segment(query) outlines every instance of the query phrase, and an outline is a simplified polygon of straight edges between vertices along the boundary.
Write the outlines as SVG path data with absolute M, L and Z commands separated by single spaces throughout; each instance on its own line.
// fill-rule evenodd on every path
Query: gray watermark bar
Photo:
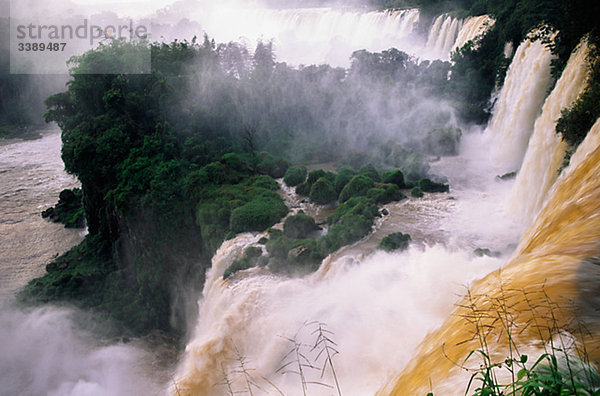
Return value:
M 151 36 L 151 23 L 144 24 L 129 18 L 120 18 L 115 13 L 106 12 L 90 15 L 83 15 L 79 13 L 69 13 L 40 15 L 39 10 L 25 10 L 17 0 L 13 0 L 11 4 L 10 17 L 10 72 L 14 74 L 67 74 L 74 63 L 69 61 L 91 50 L 103 48 L 108 55 L 98 62 L 88 62 L 85 68 L 79 68 L 76 72 L 92 74 L 145 74 L 151 72 L 151 55 L 148 41 Z

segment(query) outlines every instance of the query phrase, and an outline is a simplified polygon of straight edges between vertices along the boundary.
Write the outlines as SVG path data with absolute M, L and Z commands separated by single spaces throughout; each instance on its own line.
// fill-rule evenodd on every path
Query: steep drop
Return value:
M 550 64 L 552 59 L 551 51 L 539 40 L 527 39 L 519 45 L 509 68 L 502 88 L 493 110 L 493 116 L 485 132 L 492 135 L 492 158 L 499 168 L 501 173 L 516 171 L 520 168 L 534 127 L 535 121 L 539 115 L 551 82 Z
M 546 100 L 542 109 L 542 113 L 535 122 L 533 135 L 531 136 L 523 164 L 518 174 L 507 209 L 517 217 L 521 218 L 524 225 L 528 226 L 541 208 L 549 190 L 559 175 L 559 171 L 566 149 L 566 145 L 555 131 L 556 122 L 560 116 L 561 110 L 571 105 L 577 98 L 585 87 L 588 71 L 586 58 L 588 53 L 588 47 L 587 42 L 583 42 L 571 56 L 566 67 L 551 93 Z

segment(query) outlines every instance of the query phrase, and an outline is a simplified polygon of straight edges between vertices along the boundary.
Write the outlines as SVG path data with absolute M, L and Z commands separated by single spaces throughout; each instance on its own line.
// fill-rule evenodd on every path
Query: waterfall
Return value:
M 462 26 L 463 21 L 457 18 L 445 14 L 437 17 L 434 21 L 429 33 L 426 48 L 431 57 L 436 59 L 449 60 L 450 52 L 453 49 L 456 38 Z
M 552 191 L 548 200 L 532 226 L 524 235 L 519 246 L 506 267 L 489 275 L 471 286 L 470 293 L 440 328 L 426 337 L 409 366 L 384 389 L 380 390 L 379 395 L 396 395 L 425 394 L 431 391 L 435 394 L 463 394 L 471 374 L 458 367 L 471 352 L 482 348 L 477 327 L 485 329 L 491 360 L 501 363 L 510 353 L 507 329 L 511 328 L 513 341 L 522 348 L 517 352 L 534 358 L 544 352 L 543 346 L 552 338 L 560 341 L 575 340 L 581 349 L 585 348 L 589 361 L 596 366 L 600 360 L 600 321 L 597 314 L 598 300 L 596 292 L 600 279 L 600 267 L 594 262 L 600 253 L 600 148 L 600 119 L 593 127 L 584 144 L 578 149 L 573 162 Z M 473 359 L 465 366 L 476 369 L 480 361 Z M 509 323 L 505 328 L 500 323 Z M 503 322 L 502 317 L 510 319 Z
M 521 219 L 524 225 L 528 225 L 541 208 L 550 188 L 558 176 L 559 171 L 566 149 L 566 145 L 555 131 L 556 122 L 560 116 L 561 110 L 570 106 L 577 98 L 584 89 L 588 72 L 586 59 L 588 52 L 587 42 L 583 42 L 571 56 L 566 67 L 556 85 L 544 103 L 541 114 L 535 122 L 533 134 L 530 139 L 526 154 L 508 203 L 508 210 Z
M 419 11 L 414 9 L 384 12 L 367 12 L 340 10 L 328 8 L 272 9 L 249 7 L 245 5 L 228 6 L 224 4 L 205 8 L 191 15 L 202 27 L 207 34 L 218 42 L 241 41 L 247 43 L 251 49 L 258 40 L 272 40 L 278 60 L 295 65 L 328 63 L 333 66 L 348 66 L 351 53 L 359 48 L 371 51 L 381 51 L 394 47 L 413 54 L 419 48 L 412 36 L 419 20 Z
M 509 172 L 518 170 L 525 154 L 530 137 L 533 131 L 535 121 L 539 115 L 551 82 L 550 64 L 552 59 L 551 51 L 539 40 L 527 39 L 519 45 L 506 75 L 505 81 L 493 110 L 493 116 L 485 132 L 491 135 L 492 159 L 498 166 L 501 173 Z
M 494 20 L 490 17 L 485 15 L 474 17 L 470 17 L 464 20 L 456 18 L 447 14 L 443 14 L 435 18 L 429 32 L 424 54 L 420 55 L 427 59 L 434 59 L 449 60 L 452 52 L 463 46 L 466 42 L 474 39 L 481 34 L 493 24 Z
M 452 51 L 456 50 L 460 48 L 466 43 L 471 40 L 472 40 L 483 33 L 492 26 L 495 20 L 487 15 L 480 15 L 482 16 L 471 17 L 467 19 L 458 33 L 457 37 L 452 48 Z

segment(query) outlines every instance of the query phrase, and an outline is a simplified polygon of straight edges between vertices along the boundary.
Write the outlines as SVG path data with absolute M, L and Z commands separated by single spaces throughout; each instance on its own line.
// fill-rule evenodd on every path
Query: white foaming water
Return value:
M 502 265 L 503 258 L 474 257 L 473 248 L 484 247 L 507 253 L 509 243 L 516 242 L 518 236 L 502 211 L 502 202 L 510 190 L 511 182 L 497 182 L 481 150 L 482 134 L 471 133 L 465 136 L 461 150 L 466 155 L 440 160 L 432 169 L 446 171 L 453 189 L 450 194 L 435 194 L 423 202 L 424 212 L 416 199 L 386 206 L 392 213 L 386 217 L 398 219 L 399 227 L 393 231 L 407 231 L 393 212 L 408 204 L 416 216 L 427 220 L 424 229 L 442 228 L 449 237 L 442 237 L 443 244 L 416 244 L 404 253 L 368 252 L 369 238 L 326 259 L 318 272 L 304 278 L 288 279 L 257 269 L 246 270 L 229 281 L 222 281 L 222 273 L 234 259 L 241 257 L 244 247 L 256 242 L 261 235 L 243 234 L 223 244 L 213 259 L 213 267 L 208 274 L 196 329 L 187 348 L 170 393 L 181 395 L 224 395 L 247 390 L 245 371 L 258 386 L 269 391 L 279 390 L 288 395 L 302 395 L 302 379 L 292 372 L 294 362 L 287 354 L 296 344 L 310 364 L 323 368 L 323 361 L 314 348 L 319 323 L 324 323 L 339 354 L 334 357 L 334 366 L 343 394 L 358 395 L 373 394 L 390 375 L 403 367 L 413 355 L 416 346 L 428 332 L 440 325 L 468 284 Z M 326 367 L 325 376 L 320 379 L 320 371 L 304 367 L 305 382 L 316 381 L 334 386 L 330 368 Z M 309 385 L 309 394 L 329 395 L 333 390 L 317 385 Z M 427 208 L 430 201 L 442 209 L 435 219 L 428 218 Z M 394 345 L 394 353 L 389 353 L 390 345 Z
M 264 389 L 273 390 L 269 382 L 288 395 L 302 394 L 301 378 L 282 368 L 290 360 L 285 356 L 297 341 L 301 352 L 312 364 L 323 367 L 314 349 L 316 322 L 324 323 L 339 353 L 334 359 L 334 365 L 343 393 L 357 395 L 373 393 L 393 370 L 404 366 L 425 334 L 440 324 L 467 283 L 497 267 L 499 259 L 477 258 L 466 252 L 450 252 L 438 245 L 424 250 L 412 249 L 402 254 L 374 253 L 358 263 L 343 257 L 330 265 L 336 268 L 334 277 L 323 277 L 318 274 L 299 279 L 285 279 L 270 275 L 252 275 L 252 271 L 233 283 L 216 280 L 218 287 L 206 285 L 211 294 L 203 301 L 197 331 L 188 347 L 172 393 L 186 395 L 197 394 L 228 395 L 225 378 L 230 381 L 233 392 L 244 390 L 245 376 L 239 372 L 240 356 L 253 380 Z M 305 367 L 306 380 L 334 384 L 328 368 L 326 378 L 319 379 L 320 372 Z M 331 394 L 331 389 L 312 384 L 310 394 Z M 394 345 L 394 353 L 389 353 L 390 345 Z M 395 342 L 401 337 L 402 343 Z
M 533 134 L 529 142 L 528 148 L 508 203 L 508 210 L 520 219 L 525 227 L 529 225 L 542 207 L 548 192 L 557 178 L 567 145 L 555 131 L 556 123 L 560 116 L 561 110 L 570 106 L 577 98 L 585 87 L 588 71 L 586 58 L 588 53 L 588 46 L 585 40 L 571 56 L 563 73 L 545 102 L 541 114 L 535 121 Z
M 439 15 L 434 21 L 429 33 L 427 43 L 426 45 L 428 54 L 433 58 L 448 60 L 450 56 L 450 53 L 454 46 L 458 33 L 462 26 L 463 20 L 447 15 Z
M 550 50 L 539 40 L 534 41 L 527 39 L 519 45 L 506 75 L 505 81 L 493 110 L 493 116 L 485 132 L 492 135 L 491 144 L 493 161 L 498 165 L 499 173 L 503 174 L 507 172 L 516 171 L 520 168 L 533 130 L 535 121 L 539 115 L 549 87 L 552 82 L 550 68 L 552 57 Z
M 450 60 L 452 53 L 460 48 L 469 41 L 474 39 L 486 31 L 494 23 L 494 19 L 486 15 L 471 17 L 465 19 L 461 19 L 445 14 L 436 17 L 430 29 L 424 50 L 417 53 L 425 59 L 433 59 Z

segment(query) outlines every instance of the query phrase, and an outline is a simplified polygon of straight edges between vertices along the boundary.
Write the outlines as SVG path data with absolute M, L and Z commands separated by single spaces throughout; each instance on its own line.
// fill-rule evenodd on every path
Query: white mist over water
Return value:
M 0 312 L 0 347 L 2 351 L 0 358 L 0 393 L 8 395 L 88 396 L 125 395 L 139 394 L 148 395 L 158 394 L 155 389 L 161 389 L 154 378 L 148 375 L 148 369 L 143 362 L 150 360 L 150 355 L 137 348 L 121 344 L 106 346 L 94 346 L 93 340 L 75 328 L 73 311 L 49 307 L 39 308 L 29 312 L 24 312 L 5 307 Z

